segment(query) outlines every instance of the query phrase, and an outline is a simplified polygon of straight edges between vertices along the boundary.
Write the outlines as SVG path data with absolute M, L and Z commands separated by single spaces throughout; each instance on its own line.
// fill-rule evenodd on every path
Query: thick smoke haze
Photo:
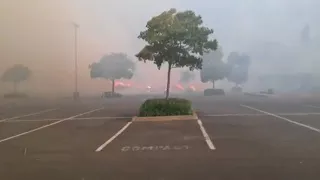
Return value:
M 104 54 L 114 52 L 125 52 L 135 61 L 134 55 L 143 47 L 144 43 L 137 38 L 140 31 L 144 30 L 146 22 L 152 17 L 172 7 L 182 10 L 190 9 L 203 16 L 204 24 L 216 30 L 214 35 L 218 40 L 224 52 L 224 60 L 231 51 L 245 52 L 251 56 L 252 63 L 250 68 L 248 88 L 254 87 L 255 78 L 250 78 L 261 74 L 307 72 L 316 73 L 319 68 L 320 50 L 320 40 L 319 36 L 320 26 L 318 19 L 320 12 L 316 7 L 320 7 L 320 1 L 316 0 L 223 0 L 164 0 L 160 1 L 152 0 L 51 0 L 0 0 L 0 21 L 1 25 L 0 34 L 0 73 L 14 64 L 25 64 L 34 72 L 29 80 L 21 85 L 22 90 L 39 94 L 68 95 L 74 91 L 74 29 L 71 22 L 76 22 L 80 25 L 79 32 L 79 90 L 81 94 L 102 92 L 110 88 L 110 83 L 105 80 L 90 80 L 88 65 L 93 62 L 99 60 Z M 147 84 L 154 82 L 154 79 L 162 79 L 165 84 L 166 72 L 165 68 L 159 72 L 153 64 L 138 63 L 137 72 L 134 79 L 143 81 Z M 301 33 L 303 28 L 308 25 L 310 30 L 310 41 L 306 43 L 301 43 Z M 1 91 L 10 91 L 10 84 L 1 83 Z M 173 80 L 179 81 L 180 70 L 175 70 Z M 230 87 L 230 83 L 218 81 L 217 86 Z

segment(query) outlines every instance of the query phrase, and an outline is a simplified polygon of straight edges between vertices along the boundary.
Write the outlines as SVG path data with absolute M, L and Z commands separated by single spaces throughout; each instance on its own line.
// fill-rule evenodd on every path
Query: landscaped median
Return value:
M 192 104 L 189 100 L 176 98 L 171 98 L 167 99 L 149 99 L 144 102 L 140 107 L 138 116 L 134 117 L 132 121 L 163 121 L 184 120 L 197 120 L 198 118 L 196 114 L 192 109 Z

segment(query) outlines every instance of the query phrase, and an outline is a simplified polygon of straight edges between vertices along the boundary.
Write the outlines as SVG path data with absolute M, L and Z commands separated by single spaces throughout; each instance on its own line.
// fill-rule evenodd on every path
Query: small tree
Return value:
M 235 83 L 237 87 L 241 84 L 245 83 L 248 79 L 248 74 L 250 63 L 250 56 L 249 56 L 245 54 L 240 55 L 240 54 L 236 52 L 232 52 L 229 56 L 227 62 L 229 71 L 227 77 L 228 80 Z
M 203 22 L 201 16 L 197 15 L 192 11 L 188 10 L 188 11 L 179 12 L 175 9 L 171 9 L 166 11 L 148 21 L 146 26 L 147 30 L 140 32 L 138 38 L 147 42 L 147 45 L 136 55 L 139 59 L 144 61 L 149 60 L 154 62 L 160 70 L 162 64 L 166 62 L 168 63 L 167 81 L 166 96 L 166 100 L 169 96 L 169 93 L 171 69 L 177 67 L 188 67 L 191 71 L 195 69 L 201 69 L 202 65 L 202 56 L 204 52 L 208 52 L 217 48 L 218 44 L 216 40 L 209 40 L 209 36 L 213 33 L 213 30 L 202 26 Z
M 184 83 L 189 83 L 191 81 L 195 79 L 195 74 L 192 72 L 188 70 L 184 70 L 186 71 L 182 71 L 180 77 L 180 82 L 186 84 Z
M 14 93 L 17 93 L 17 88 L 18 84 L 22 82 L 27 80 L 30 77 L 31 73 L 30 69 L 24 65 L 18 64 L 10 68 L 5 71 L 2 76 L 2 81 L 7 82 L 11 82 L 13 83 L 13 87 Z
M 212 82 L 213 88 L 215 88 L 215 81 L 219 80 L 224 79 L 227 73 L 227 68 L 226 64 L 222 61 L 223 55 L 222 51 L 220 48 L 219 50 L 204 55 L 203 58 L 203 67 L 200 73 L 201 80 L 203 83 Z
M 115 85 L 115 80 L 124 78 L 125 79 L 131 79 L 133 75 L 135 68 L 135 63 L 128 58 L 126 54 L 120 53 L 111 53 L 113 54 L 103 56 L 100 60 L 99 62 L 95 62 L 90 65 L 89 64 L 91 78 L 102 78 L 107 79 L 112 81 L 112 93 L 114 93 Z

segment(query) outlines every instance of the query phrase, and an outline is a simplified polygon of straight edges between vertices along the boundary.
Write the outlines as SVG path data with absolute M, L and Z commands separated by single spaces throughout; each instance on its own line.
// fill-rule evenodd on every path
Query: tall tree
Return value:
M 195 79 L 195 74 L 192 72 L 188 70 L 184 70 L 186 71 L 182 71 L 180 77 L 180 82 L 183 83 L 188 83 L 193 80 Z
M 251 62 L 250 58 L 251 57 L 246 54 L 244 54 L 240 55 L 239 53 L 235 52 L 231 52 L 228 57 L 227 63 L 228 67 L 228 72 L 227 79 L 230 81 L 235 83 L 236 85 L 237 86 L 244 83 L 248 80 L 248 75 L 249 67 Z
M 168 63 L 166 96 L 166 100 L 169 97 L 171 69 L 177 67 L 188 67 L 191 71 L 195 69 L 201 69 L 202 65 L 202 55 L 206 52 L 217 49 L 218 44 L 217 40 L 210 40 L 209 36 L 213 34 L 213 30 L 203 26 L 202 17 L 189 10 L 180 12 L 175 9 L 171 9 L 164 12 L 148 21 L 146 26 L 147 30 L 140 32 L 138 38 L 147 42 L 147 44 L 136 56 L 140 60 L 147 61 L 145 60 L 153 61 L 160 70 L 162 64 L 166 62 Z
M 212 82 L 212 87 L 215 88 L 215 81 L 219 80 L 224 79 L 227 73 L 227 68 L 226 64 L 222 61 L 223 55 L 222 51 L 223 50 L 219 49 L 218 50 L 204 55 L 203 58 L 203 66 L 201 71 L 200 72 L 201 81 L 204 83 L 211 82 Z
M 309 25 L 305 25 L 300 34 L 300 40 L 303 45 L 305 45 L 309 43 L 310 41 L 310 29 Z
M 30 76 L 31 74 L 31 70 L 27 67 L 23 65 L 19 64 L 17 64 L 10 68 L 5 71 L 2 76 L 2 81 L 7 82 L 12 82 L 13 84 L 14 93 L 17 93 L 17 88 L 18 84 L 22 82 L 27 80 Z
M 111 53 L 113 54 L 105 55 L 101 58 L 99 62 L 95 62 L 90 65 L 89 64 L 91 78 L 102 78 L 107 79 L 112 81 L 112 93 L 114 93 L 115 84 L 115 80 L 124 78 L 125 79 L 131 79 L 133 75 L 135 68 L 135 63 L 128 58 L 126 54 L 122 53 Z

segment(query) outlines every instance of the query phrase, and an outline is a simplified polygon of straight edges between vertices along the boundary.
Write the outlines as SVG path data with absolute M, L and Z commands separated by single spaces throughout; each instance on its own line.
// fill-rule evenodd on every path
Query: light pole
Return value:
M 73 96 L 74 100 L 75 100 L 79 99 L 80 95 L 78 91 L 78 31 L 79 25 L 77 23 L 73 23 L 74 29 L 74 55 L 75 61 L 74 59 L 75 71 L 75 90 L 73 94 Z

